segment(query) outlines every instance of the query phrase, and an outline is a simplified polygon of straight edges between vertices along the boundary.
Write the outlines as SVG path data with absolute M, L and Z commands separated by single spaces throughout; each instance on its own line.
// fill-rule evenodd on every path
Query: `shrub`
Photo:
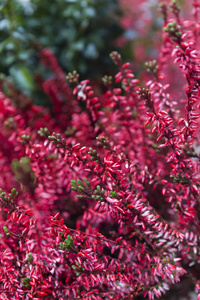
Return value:
M 1 93 L 0 121 L 0 185 L 2 189 L 0 193 L 1 213 L 0 277 L 1 299 L 142 299 L 145 295 L 150 299 L 159 298 L 169 290 L 188 292 L 195 290 L 200 299 L 199 257 L 200 253 L 199 228 L 199 179 L 199 101 L 200 69 L 198 51 L 198 22 L 181 19 L 176 1 L 172 0 L 171 5 L 174 18 L 170 20 L 165 2 L 161 6 L 164 18 L 163 31 L 163 43 L 158 60 L 146 62 L 147 75 L 142 76 L 144 81 L 139 81 L 134 75 L 128 63 L 122 63 L 121 56 L 116 52 L 112 52 L 111 57 L 119 70 L 115 77 L 115 83 L 110 75 L 103 78 L 106 89 L 105 94 L 95 94 L 88 80 L 80 81 L 78 73 L 74 71 L 68 74 L 67 78 L 70 84 L 74 85 L 73 93 L 64 81 L 64 75 L 52 53 L 46 49 L 41 53 L 42 63 L 50 68 L 55 74 L 51 81 L 40 82 L 52 101 L 51 115 L 48 109 L 35 106 L 23 95 L 10 86 L 10 100 Z M 171 56 L 180 68 L 185 82 L 180 93 L 174 100 L 171 96 L 167 68 Z M 194 3 L 194 17 L 198 16 L 198 5 Z

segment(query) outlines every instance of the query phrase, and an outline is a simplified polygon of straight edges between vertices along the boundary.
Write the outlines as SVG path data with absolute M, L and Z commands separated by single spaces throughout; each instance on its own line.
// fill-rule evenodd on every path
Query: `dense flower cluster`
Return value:
M 41 63 L 53 73 L 53 77 L 47 80 L 40 77 L 39 83 L 52 102 L 51 109 L 35 106 L 24 95 L 20 94 L 10 84 L 10 99 L 0 92 L 0 205 L 1 209 L 0 222 L 0 291 L 2 300 L 15 299 L 98 299 L 140 299 L 147 296 L 149 300 L 160 297 L 176 284 L 185 283 L 189 292 L 194 288 L 200 299 L 200 279 L 199 275 L 200 251 L 200 212 L 199 197 L 200 193 L 199 146 L 200 133 L 199 129 L 200 63 L 198 48 L 199 25 L 198 18 L 200 4 L 193 0 L 195 21 L 185 21 L 181 19 L 178 4 L 173 0 L 170 5 L 174 18 L 168 17 L 167 4 L 162 3 L 161 8 L 164 18 L 163 43 L 158 60 L 146 62 L 147 74 L 142 82 L 134 76 L 129 63 L 123 63 L 120 55 L 116 52 L 111 53 L 111 57 L 119 70 L 114 79 L 108 75 L 103 78 L 106 90 L 103 94 L 93 90 L 88 80 L 80 81 L 77 72 L 69 73 L 67 77 L 68 83 L 52 52 L 45 48 L 40 54 Z M 166 65 L 171 56 L 174 60 L 174 64 L 178 65 L 185 81 L 179 96 L 174 99 L 171 94 Z M 68 84 L 73 86 L 72 92 Z

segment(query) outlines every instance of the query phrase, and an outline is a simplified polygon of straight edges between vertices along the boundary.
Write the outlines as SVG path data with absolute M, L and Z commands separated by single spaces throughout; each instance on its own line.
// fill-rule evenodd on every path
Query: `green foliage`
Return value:
M 15 174 L 17 180 L 21 183 L 26 187 L 30 189 L 34 189 L 35 185 L 35 174 L 33 173 L 32 168 L 30 164 L 30 158 L 26 156 L 25 156 L 20 159 L 21 160 L 15 159 L 13 160 L 11 166 L 11 167 Z
M 90 151 L 87 153 L 90 155 L 90 159 L 97 162 L 97 163 L 100 162 L 100 155 L 96 152 L 98 151 L 91 149 L 93 148 L 89 148 Z
M 15 208 L 16 202 L 16 198 L 18 194 L 18 193 L 14 187 L 11 191 L 12 192 L 8 194 L 8 197 L 4 191 L 0 188 L 0 207 L 3 208 L 8 208 L 12 209 Z
M 69 72 L 67 76 L 66 77 L 67 80 L 72 84 L 77 84 L 78 80 L 80 75 L 78 74 L 76 70 L 72 71 L 74 72 Z
M 22 286 L 27 287 L 25 288 L 29 288 L 32 286 L 30 285 L 31 279 L 28 277 L 24 278 L 22 278 Z
M 38 130 L 38 134 L 42 137 L 48 137 L 49 136 L 49 132 L 48 128 L 44 127 L 43 129 L 42 127 Z
M 118 199 L 119 198 L 116 192 L 117 191 L 110 191 L 110 196 L 113 198 Z
M 91 197 L 93 191 L 91 189 L 90 182 L 85 178 L 84 177 L 84 182 L 83 182 L 79 179 L 78 178 L 76 183 L 76 180 L 71 180 L 71 186 L 72 184 L 71 190 L 72 190 L 82 195 L 78 195 L 75 197 L 80 198 Z
M 145 65 L 147 72 L 151 73 L 155 75 L 157 75 L 158 67 L 157 62 L 158 61 L 155 60 L 151 61 L 145 62 Z
M 92 196 L 93 199 L 101 201 L 104 201 L 105 199 L 104 197 L 105 191 L 102 187 L 102 190 L 101 188 L 98 184 L 95 191 L 94 189 L 94 194 Z
M 179 40 L 182 35 L 182 32 L 180 31 L 181 27 L 182 26 L 178 25 L 176 21 L 175 21 L 168 23 L 166 27 L 165 26 L 164 30 L 167 34 L 168 36 L 172 37 L 171 40 L 177 42 Z
M 65 239 L 64 243 L 61 243 L 59 244 L 62 249 L 70 248 L 68 247 L 73 243 L 73 239 L 72 236 L 68 235 L 67 238 L 68 239 Z
M 32 0 L 28 1 L 12 0 L 2 0 L 0 6 L 0 55 L 5 58 L 0 60 L 0 66 L 1 72 L 11 77 L 17 87 L 30 95 L 37 91 L 34 78 L 34 72 L 39 71 L 44 73 L 44 71 L 38 63 L 37 50 L 46 47 L 50 47 L 55 54 L 65 71 L 70 71 L 76 69 L 82 76 L 98 78 L 109 70 L 111 63 L 108 57 L 109 53 L 114 49 L 114 41 L 122 34 L 123 30 L 118 24 L 120 13 L 118 6 L 118 0 L 81 0 L 57 0 L 53 1 L 45 0 Z M 50 75 L 45 73 L 46 76 Z
M 106 149 L 110 150 L 111 148 L 111 146 L 109 142 L 107 137 L 103 136 L 99 137 L 96 137 L 97 142 L 97 146 L 100 146 L 104 148 L 105 149 Z
M 69 250 L 73 252 L 77 252 L 76 253 L 78 252 L 74 244 L 73 237 L 69 235 L 67 235 L 67 239 L 64 240 L 64 242 L 60 242 L 59 245 L 60 246 L 62 250 Z
M 72 265 L 72 269 L 74 270 L 76 275 L 79 276 L 81 272 L 84 272 L 85 270 L 86 269 L 82 267 L 78 261 L 77 260 L 76 265 Z
M 104 189 L 99 186 L 101 185 L 97 185 L 95 190 L 92 190 L 91 187 L 90 183 L 85 177 L 83 182 L 79 179 L 75 180 L 71 180 L 71 186 L 72 184 L 71 190 L 72 190 L 78 193 L 79 195 L 75 196 L 80 199 L 83 198 L 90 198 L 95 200 L 104 201 L 105 201 L 105 196 L 104 198 L 105 191 Z M 92 151 L 91 148 L 90 151 Z M 116 196 L 117 198 L 117 195 Z
M 33 262 L 33 257 L 31 253 L 28 253 L 27 261 L 31 263 Z
M 10 233 L 7 227 L 5 226 L 3 226 L 3 230 L 4 230 L 6 235 L 10 235 Z
M 181 183 L 183 185 L 187 185 L 188 187 L 191 183 L 190 177 L 189 179 L 186 175 L 178 173 L 175 175 L 171 174 L 170 177 L 173 178 L 174 182 Z

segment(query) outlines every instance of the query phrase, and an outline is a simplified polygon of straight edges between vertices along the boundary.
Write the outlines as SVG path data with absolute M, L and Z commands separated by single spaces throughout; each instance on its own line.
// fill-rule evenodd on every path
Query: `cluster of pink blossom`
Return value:
M 106 88 L 105 93 L 95 92 L 88 80 L 80 81 L 77 72 L 68 73 L 67 80 L 73 87 L 72 91 L 65 79 L 65 74 L 58 65 L 53 53 L 47 48 L 40 53 L 41 64 L 52 71 L 53 77 L 47 80 L 40 78 L 39 83 L 52 102 L 51 109 L 35 106 L 23 95 L 19 93 L 8 83 L 10 99 L 0 92 L 0 205 L 1 209 L 0 220 L 0 300 L 15 299 L 83 299 L 87 300 L 114 299 L 140 299 L 146 296 L 151 300 L 158 298 L 177 285 L 181 288 L 185 284 L 189 292 L 194 289 L 200 298 L 200 207 L 199 203 L 200 187 L 199 152 L 200 128 L 200 61 L 198 49 L 199 27 L 198 17 L 200 6 L 200 2 L 193 0 L 194 12 L 194 21 L 181 19 L 180 10 L 175 0 L 170 5 L 173 14 L 170 20 L 166 3 L 161 3 L 161 9 L 164 17 L 163 42 L 158 60 L 146 62 L 148 80 L 141 81 L 135 77 L 129 63 L 123 63 L 120 55 L 114 51 L 110 56 L 119 70 L 114 79 L 109 75 L 102 78 Z M 169 74 L 166 70 L 169 57 L 180 67 L 180 74 L 184 79 L 184 85 L 175 99 L 170 92 L 171 86 L 167 83 Z

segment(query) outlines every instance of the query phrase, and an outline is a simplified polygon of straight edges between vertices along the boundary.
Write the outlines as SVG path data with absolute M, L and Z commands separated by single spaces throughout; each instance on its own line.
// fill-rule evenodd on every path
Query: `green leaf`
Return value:
M 10 70 L 12 77 L 13 75 L 14 80 L 19 87 L 19 88 L 23 90 L 23 89 L 27 90 L 32 91 L 35 89 L 35 84 L 32 76 L 31 73 L 26 66 L 21 64 L 16 64 L 18 65 L 13 66 Z

